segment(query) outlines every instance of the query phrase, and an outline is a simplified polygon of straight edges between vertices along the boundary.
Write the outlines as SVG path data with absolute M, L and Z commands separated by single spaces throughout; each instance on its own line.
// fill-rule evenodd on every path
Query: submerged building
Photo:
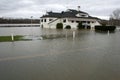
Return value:
M 78 29 L 77 28 L 79 27 L 77 27 L 80 22 L 84 28 L 90 28 L 88 29 L 92 28 L 91 29 L 95 27 L 96 25 L 100 25 L 99 20 L 100 22 L 100 19 L 95 17 L 90 16 L 89 14 L 80 10 L 80 7 L 78 7 L 78 9 L 79 10 L 69 9 L 65 11 L 60 12 L 62 13 L 51 12 L 53 11 L 48 12 L 44 15 L 41 17 L 40 22 L 40 26 L 44 28 L 57 28 L 57 26 L 55 26 L 59 23 L 62 23 L 63 25 L 63 29 L 67 28 L 66 27 L 66 26 L 70 26 L 70 28 Z

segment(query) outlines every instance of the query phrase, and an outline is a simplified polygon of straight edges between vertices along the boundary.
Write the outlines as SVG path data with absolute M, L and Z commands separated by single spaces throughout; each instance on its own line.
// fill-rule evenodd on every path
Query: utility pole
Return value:
M 31 35 L 33 35 L 32 30 L 32 20 L 33 16 L 31 16 Z
M 31 28 L 32 26 L 32 20 L 33 16 L 31 16 Z

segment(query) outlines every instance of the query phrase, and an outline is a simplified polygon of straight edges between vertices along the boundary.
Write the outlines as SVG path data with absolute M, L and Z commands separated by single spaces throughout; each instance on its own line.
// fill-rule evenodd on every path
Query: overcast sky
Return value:
M 0 0 L 0 17 L 6 17 L 23 18 L 30 18 L 30 16 L 33 16 L 35 18 L 40 18 L 44 13 L 45 15 L 46 11 L 52 11 L 50 10 L 57 12 L 65 11 L 65 10 L 69 8 L 76 9 L 77 9 L 77 6 L 81 6 L 81 10 L 86 12 L 93 16 L 96 16 L 100 18 L 108 19 L 113 10 L 118 9 L 116 8 L 120 8 L 120 0 Z

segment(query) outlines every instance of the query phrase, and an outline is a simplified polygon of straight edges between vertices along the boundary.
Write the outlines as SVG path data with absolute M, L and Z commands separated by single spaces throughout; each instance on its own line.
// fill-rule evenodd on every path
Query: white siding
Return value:
M 43 25 L 43 28 L 51 28 L 55 29 L 58 22 L 59 23 L 63 23 L 63 28 L 64 28 L 68 25 L 72 26 L 70 27 L 76 29 L 77 29 L 77 27 L 78 23 L 75 21 L 90 21 L 89 25 L 88 23 L 86 24 L 92 27 L 90 28 L 94 28 L 96 25 L 100 25 L 100 24 L 97 20 L 93 19 L 85 19 L 81 18 L 83 19 L 78 18 L 42 18 L 43 20 L 44 21 L 39 24 Z M 46 19 L 46 22 L 44 22 L 45 20 Z M 53 19 L 50 21 L 48 20 Z M 66 22 L 63 21 L 66 20 Z M 73 21 L 75 22 L 72 22 Z
M 43 22 L 40 23 L 40 25 L 43 25 L 43 28 L 50 28 L 50 24 L 48 24 L 56 19 L 58 18 L 42 18 L 39 20 L 43 20 Z M 46 22 L 44 22 L 45 19 L 46 19 Z M 52 19 L 51 21 L 49 20 Z
M 97 25 L 101 25 L 100 24 L 97 20 L 95 21 L 93 22 L 95 23 L 90 23 L 92 29 L 95 29 L 93 28 Z
M 64 28 L 68 25 L 70 25 L 72 29 L 75 28 L 77 28 L 78 23 L 75 22 L 75 20 L 72 24 L 71 20 L 66 19 L 66 23 L 63 23 L 63 28 Z

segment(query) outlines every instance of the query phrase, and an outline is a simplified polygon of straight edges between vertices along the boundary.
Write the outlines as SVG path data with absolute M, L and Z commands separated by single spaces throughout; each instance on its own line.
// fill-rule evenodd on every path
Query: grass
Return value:
M 66 36 L 62 34 L 52 34 L 50 35 L 46 35 L 36 36 L 30 37 L 32 36 L 27 36 L 23 35 L 25 36 L 21 35 L 15 35 L 14 37 L 14 41 L 28 41 L 37 40 L 41 40 L 42 37 L 43 41 L 45 39 L 51 39 L 64 38 Z M 10 36 L 0 36 L 0 42 L 13 42 L 12 39 L 12 37 Z M 34 38 L 35 38 L 35 39 L 34 40 Z
M 12 40 L 11 36 L 0 36 L 0 42 L 11 42 Z M 18 41 L 23 40 L 23 38 L 24 36 L 17 35 L 15 36 L 14 37 L 14 41 Z

